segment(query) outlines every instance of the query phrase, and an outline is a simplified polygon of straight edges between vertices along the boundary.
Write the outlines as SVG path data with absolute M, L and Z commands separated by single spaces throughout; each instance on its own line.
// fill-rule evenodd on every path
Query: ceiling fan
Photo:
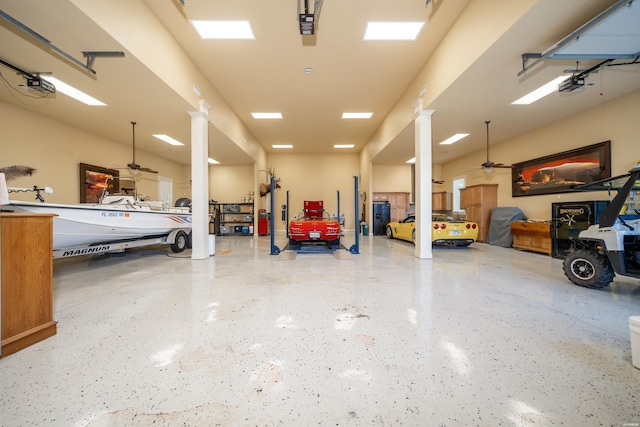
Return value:
M 136 122 L 131 120 L 132 127 L 133 145 L 133 151 L 132 162 L 127 165 L 133 175 L 134 175 L 141 171 L 146 172 L 153 173 L 157 174 L 158 172 L 149 168 L 142 167 L 136 163 L 135 158 L 135 128 Z
M 487 160 L 481 165 L 484 171 L 488 174 L 492 172 L 494 168 L 512 168 L 512 165 L 507 165 L 500 163 L 495 163 L 489 160 L 489 126 L 490 120 L 485 121 L 486 127 L 486 135 L 487 133 L 486 142 L 486 146 Z

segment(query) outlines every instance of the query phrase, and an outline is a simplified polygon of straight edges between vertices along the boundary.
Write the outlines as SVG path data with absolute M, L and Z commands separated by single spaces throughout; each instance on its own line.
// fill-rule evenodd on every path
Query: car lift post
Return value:
M 359 212 L 358 211 L 358 198 L 359 194 L 358 183 L 358 176 L 354 176 L 354 197 L 355 211 L 354 209 L 355 215 L 355 244 L 350 247 L 349 251 L 353 254 L 359 254 L 359 231 L 360 229 L 358 221 Z
M 286 236 L 288 240 L 289 238 L 289 191 L 288 189 L 286 192 L 286 196 L 285 215 L 285 224 Z
M 280 252 L 280 248 L 275 245 L 275 222 L 273 218 L 275 210 L 275 178 L 271 175 L 270 184 L 270 229 L 270 242 L 271 250 L 270 255 L 278 255 Z
M 337 219 L 340 226 L 340 192 L 339 190 L 335 190 L 337 191 Z M 342 231 L 342 227 L 341 225 L 341 229 Z

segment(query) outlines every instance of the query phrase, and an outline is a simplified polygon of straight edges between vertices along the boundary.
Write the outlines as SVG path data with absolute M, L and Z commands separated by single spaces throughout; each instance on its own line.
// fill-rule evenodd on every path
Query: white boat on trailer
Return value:
M 0 206 L 2 212 L 42 214 L 55 214 L 53 221 L 53 257 L 58 258 L 110 252 L 121 252 L 129 248 L 157 244 L 169 244 L 172 250 L 177 253 L 191 247 L 192 215 L 188 208 L 168 208 L 156 207 L 153 203 L 139 202 L 132 196 L 109 195 L 104 197 L 101 204 L 85 204 L 71 205 L 8 200 Z M 33 187 L 38 194 L 37 198 L 41 200 L 39 192 L 44 190 Z

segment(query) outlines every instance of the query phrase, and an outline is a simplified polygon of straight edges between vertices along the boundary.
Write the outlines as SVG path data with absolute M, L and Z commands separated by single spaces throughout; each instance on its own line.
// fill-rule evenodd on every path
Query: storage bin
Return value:
M 630 333 L 631 343 L 632 363 L 636 368 L 640 369 L 640 316 L 630 316 L 629 319 Z
M 215 254 L 215 235 L 211 234 L 209 234 L 209 254 L 210 256 L 214 256 Z

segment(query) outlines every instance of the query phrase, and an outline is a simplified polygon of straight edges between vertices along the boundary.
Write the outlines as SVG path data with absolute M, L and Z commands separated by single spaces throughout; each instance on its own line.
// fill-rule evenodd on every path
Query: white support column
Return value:
M 416 236 L 414 255 L 418 258 L 432 259 L 432 241 L 431 237 L 432 219 L 432 148 L 431 125 L 431 117 L 434 111 L 422 109 L 421 99 L 418 99 L 413 105 L 415 112 L 414 116 L 415 128 L 415 180 Z
M 196 112 L 190 112 L 191 120 L 191 164 L 192 186 L 192 259 L 196 260 L 209 258 L 209 229 L 208 178 L 208 123 L 210 119 L 208 115 L 208 111 L 210 107 L 204 100 L 200 100 L 200 111 Z

